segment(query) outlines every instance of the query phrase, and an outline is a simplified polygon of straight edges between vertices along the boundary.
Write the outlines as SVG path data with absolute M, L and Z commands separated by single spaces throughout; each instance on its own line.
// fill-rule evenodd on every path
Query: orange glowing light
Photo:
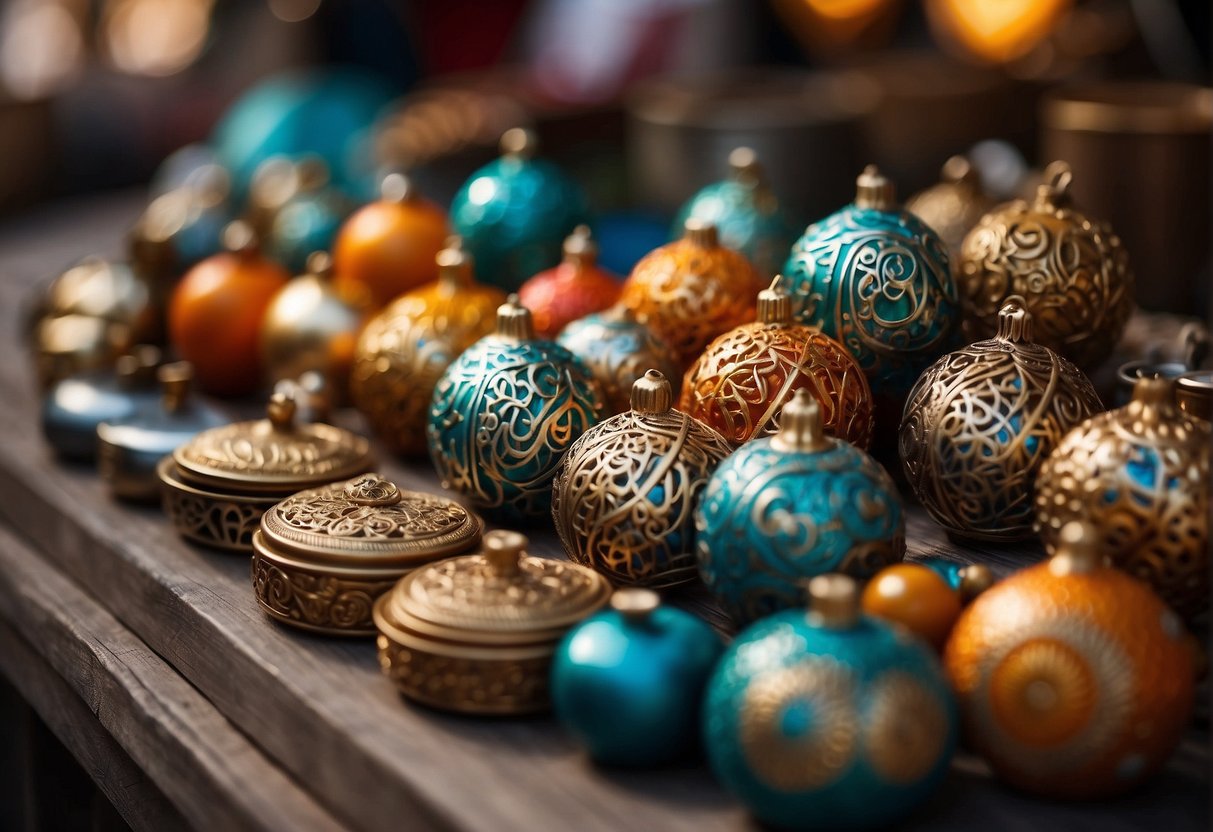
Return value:
M 941 41 L 955 45 L 969 55 L 988 62 L 1005 63 L 1027 55 L 1054 30 L 1071 4 L 1071 0 L 927 0 L 926 7 L 932 28 Z

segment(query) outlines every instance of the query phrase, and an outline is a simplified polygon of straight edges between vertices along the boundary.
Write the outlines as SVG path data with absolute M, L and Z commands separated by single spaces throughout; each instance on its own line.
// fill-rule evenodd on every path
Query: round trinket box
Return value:
M 278 392 L 271 397 L 266 419 L 233 423 L 203 432 L 162 460 L 156 470 L 161 481 L 165 509 L 182 537 L 212 547 L 247 553 L 263 512 L 284 498 L 304 489 L 350 478 L 375 467 L 366 439 L 341 428 L 321 423 L 298 423 L 294 398 L 288 392 Z
M 439 709 L 478 714 L 518 714 L 545 710 L 550 706 L 549 677 L 554 649 L 567 630 L 605 605 L 611 593 L 610 582 L 592 570 L 572 563 L 526 555 L 527 538 L 514 532 L 495 531 L 485 535 L 481 552 L 432 563 L 412 571 L 374 605 L 381 667 L 406 697 Z
M 262 515 L 259 529 L 253 536 L 252 582 L 258 603 L 267 614 L 285 624 L 330 635 L 373 635 L 372 605 L 407 573 L 424 564 L 469 551 L 480 543 L 483 525 L 479 517 L 453 501 L 438 496 L 402 490 L 377 474 L 366 474 L 356 478 L 300 492 L 274 505 Z

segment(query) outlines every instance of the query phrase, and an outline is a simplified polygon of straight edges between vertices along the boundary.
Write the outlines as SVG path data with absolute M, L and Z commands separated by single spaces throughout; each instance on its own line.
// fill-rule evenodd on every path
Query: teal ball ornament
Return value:
M 611 598 L 611 608 L 592 616 L 570 631 L 558 646 L 553 660 L 551 684 L 553 706 L 558 722 L 584 746 L 593 760 L 604 765 L 638 768 L 660 765 L 683 757 L 699 747 L 702 700 L 707 681 L 724 647 L 713 628 L 692 614 L 661 604 L 655 591 L 631 588 L 618 590 Z
M 451 226 L 474 258 L 477 279 L 510 291 L 516 290 L 531 276 L 555 266 L 561 261 L 563 241 L 578 225 L 586 222 L 588 215 L 585 198 L 579 187 L 555 163 L 534 157 L 536 140 L 529 131 L 513 127 L 501 139 L 501 157 L 476 171 L 456 194 L 450 209 Z
M 818 403 L 803 389 L 782 409 L 779 433 L 744 444 L 714 471 L 696 513 L 697 551 L 700 576 L 732 618 L 741 625 L 799 604 L 804 580 L 829 572 L 842 572 L 862 579 L 871 576 L 885 565 L 902 560 L 905 552 L 905 523 L 901 498 L 891 478 L 880 464 L 855 446 L 824 434 Z
M 503 522 L 527 523 L 551 516 L 552 481 L 565 454 L 579 437 L 602 418 L 605 407 L 599 387 L 588 369 L 568 351 L 551 341 L 535 338 L 531 313 L 512 295 L 498 310 L 496 332 L 477 341 L 449 366 L 436 385 L 431 404 L 426 433 L 430 456 L 445 488 L 454 490 L 491 517 Z
M 834 574 L 816 577 L 809 583 L 810 611 L 788 610 L 759 622 L 740 634 L 719 662 L 709 682 L 704 705 L 705 748 L 715 774 L 760 820 L 779 828 L 848 830 L 882 828 L 898 821 L 926 799 L 944 777 L 958 737 L 955 701 L 931 647 L 906 631 L 860 614 L 856 583 L 847 576 Z
M 792 293 L 798 321 L 818 328 L 845 345 L 860 364 L 876 396 L 895 400 L 906 393 L 923 370 L 951 346 L 953 334 L 961 320 L 961 305 L 945 247 L 939 236 L 917 217 L 895 206 L 892 183 L 870 165 L 857 180 L 856 202 L 809 226 L 793 247 L 783 272 Z
M 795 237 L 766 178 L 755 152 L 747 147 L 737 147 L 729 156 L 730 178 L 707 186 L 699 191 L 681 208 L 672 228 L 671 239 L 681 238 L 687 218 L 694 218 L 717 226 L 721 244 L 743 253 L 767 280 L 777 273 Z
M 294 197 L 275 214 L 268 241 L 269 255 L 295 275 L 306 270 L 308 257 L 314 252 L 331 250 L 336 234 L 352 209 L 352 204 L 334 189 L 322 188 Z

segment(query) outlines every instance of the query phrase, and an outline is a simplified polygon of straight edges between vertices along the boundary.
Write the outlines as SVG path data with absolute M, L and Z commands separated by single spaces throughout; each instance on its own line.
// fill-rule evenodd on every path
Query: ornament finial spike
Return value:
M 242 254 L 255 252 L 258 248 L 259 242 L 256 234 L 251 224 L 243 220 L 235 220 L 225 227 L 222 234 L 222 242 L 224 247 L 228 252 Z
M 438 269 L 438 279 L 446 285 L 457 289 L 471 284 L 474 260 L 470 252 L 464 250 L 462 238 L 458 235 L 451 235 L 446 239 L 445 247 L 438 252 L 435 258 Z
M 763 171 L 756 152 L 752 148 L 745 146 L 740 146 L 729 152 L 728 163 L 732 171 L 733 177 L 739 182 L 752 185 L 759 184 L 763 178 Z
M 781 275 L 775 275 L 769 287 L 760 291 L 757 296 L 757 320 L 764 324 L 786 324 L 791 323 L 793 315 L 790 295 L 783 285 L 783 279 Z
M 535 336 L 532 313 L 528 308 L 521 304 L 518 293 L 512 293 L 507 298 L 506 303 L 498 307 L 496 319 L 496 331 L 498 335 L 516 338 L 520 340 L 533 340 Z
M 165 411 L 172 413 L 179 412 L 185 405 L 188 400 L 193 378 L 193 368 L 191 363 L 186 361 L 178 361 L 162 365 L 157 371 L 157 377 L 161 390 Z
M 650 589 L 638 588 L 624 588 L 615 591 L 611 596 L 610 603 L 611 607 L 622 615 L 627 621 L 638 623 L 645 621 L 660 605 L 660 598 L 658 594 Z
M 772 446 L 780 450 L 794 452 L 815 452 L 823 450 L 831 445 L 823 429 L 819 402 L 806 390 L 801 388 L 783 408 L 779 418 L 779 431 L 771 440 Z
M 503 156 L 518 158 L 532 158 L 537 150 L 537 138 L 532 131 L 522 127 L 515 127 L 504 131 L 500 141 L 500 151 Z
M 980 186 L 980 174 L 967 157 L 963 155 L 958 154 L 950 157 L 944 164 L 941 170 L 941 179 L 945 182 L 953 184 L 971 184 L 975 186 Z
M 591 266 L 596 262 L 598 250 L 589 225 L 581 224 L 576 227 L 571 234 L 566 237 L 563 243 L 563 256 L 565 262 L 580 266 Z
M 960 584 L 959 589 L 963 603 L 967 604 L 994 584 L 995 578 L 991 569 L 984 564 L 971 564 L 959 569 Z
M 856 193 L 855 204 L 857 208 L 885 211 L 890 210 L 896 205 L 894 185 L 891 180 L 881 173 L 875 164 L 868 164 L 856 180 Z
M 1077 520 L 1066 523 L 1061 529 L 1055 553 L 1049 563 L 1050 570 L 1056 575 L 1081 574 L 1092 572 L 1099 568 L 1102 560 L 1099 531 L 1092 523 Z
M 654 369 L 649 369 L 644 375 L 633 383 L 630 398 L 631 409 L 636 412 L 643 413 L 665 413 L 671 409 L 673 401 L 672 388 L 665 375 Z
M 849 629 L 857 623 L 860 613 L 859 594 L 857 584 L 850 576 L 840 573 L 830 573 L 812 578 L 807 583 L 807 591 L 810 621 L 813 625 L 833 629 Z
M 400 172 L 393 172 L 386 175 L 381 182 L 380 189 L 381 199 L 386 202 L 401 204 L 413 198 L 416 192 L 411 180 L 404 174 Z
M 496 530 L 486 534 L 483 539 L 483 551 L 491 569 L 496 576 L 507 577 L 519 574 L 522 559 L 529 541 L 525 536 L 517 532 L 502 530 Z
M 1038 205 L 1045 207 L 1049 206 L 1058 207 L 1068 204 L 1071 198 L 1070 191 L 1072 180 L 1072 171 L 1067 161 L 1057 160 L 1050 163 L 1045 169 L 1042 182 L 1037 189 L 1036 201 Z
M 1033 321 L 1032 316 L 1022 301 L 1018 298 L 1013 297 L 1005 302 L 999 311 L 997 332 L 995 336 L 997 340 L 1015 343 L 1033 342 Z
M 715 248 L 718 244 L 718 230 L 714 223 L 690 216 L 684 223 L 684 239 L 689 242 L 699 247 L 706 248 Z

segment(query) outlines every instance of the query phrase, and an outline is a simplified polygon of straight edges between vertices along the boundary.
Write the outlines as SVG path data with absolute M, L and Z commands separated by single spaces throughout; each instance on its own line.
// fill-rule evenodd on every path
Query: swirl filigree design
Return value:
M 670 349 L 645 326 L 627 316 L 613 313 L 603 313 L 589 316 L 568 325 L 557 339 L 558 343 L 582 360 L 603 389 L 608 412 L 613 415 L 630 410 L 630 395 L 633 383 L 651 369 L 659 370 L 672 383 L 676 395 L 681 373 L 679 366 L 673 359 Z
M 895 669 L 887 671 L 871 682 L 867 690 L 863 737 L 864 756 L 874 772 L 886 781 L 901 785 L 910 785 L 919 782 L 939 766 L 947 748 L 952 718 L 939 692 L 930 689 L 915 674 Z
M 286 430 L 277 429 L 269 419 L 249 422 L 238 422 L 205 431 L 173 453 L 180 468 L 191 473 L 238 482 L 273 484 L 296 482 L 303 484 L 347 477 L 370 467 L 371 457 L 368 443 L 364 438 L 343 429 L 322 423 L 301 424 Z
M 853 446 L 833 440 L 830 449 L 819 453 L 790 453 L 774 449 L 768 439 L 747 443 L 724 462 L 711 477 L 696 514 L 698 563 L 702 578 L 736 622 L 745 623 L 800 604 L 803 579 L 838 570 L 865 579 L 886 565 L 903 559 L 905 548 L 904 520 L 900 497 L 889 475 L 875 460 Z
M 816 327 L 842 343 L 858 362 L 876 392 L 898 393 L 908 389 L 920 371 L 943 351 L 960 318 L 959 298 L 946 251 L 939 237 L 919 219 L 905 212 L 888 212 L 848 207 L 809 227 L 794 247 L 784 267 L 798 322 Z
M 250 550 L 253 534 L 258 530 L 263 511 L 270 506 L 269 502 L 253 502 L 239 501 L 223 497 L 210 497 L 177 488 L 168 483 L 162 492 L 163 504 L 166 513 L 179 534 L 186 539 L 211 547 L 242 552 Z
M 672 410 L 661 413 L 630 412 L 617 415 L 587 432 L 571 448 L 553 485 L 553 516 L 559 536 L 570 559 L 598 570 L 617 584 L 663 587 L 691 580 L 696 576 L 693 509 L 714 468 L 732 451 L 726 439 L 683 413 Z
M 738 443 L 778 431 L 778 413 L 799 389 L 809 390 L 820 406 L 822 423 L 826 433 L 867 449 L 873 428 L 873 401 L 868 383 L 857 363 L 840 344 L 814 328 L 796 325 L 750 323 L 732 330 L 714 340 L 686 374 L 679 408 Z
M 583 364 L 564 348 L 547 341 L 523 341 L 492 335 L 479 341 L 450 366 L 436 387 L 427 428 L 430 455 L 444 485 L 500 519 L 523 522 L 547 517 L 551 506 L 551 482 L 567 449 L 590 427 L 599 421 L 604 407 L 598 385 Z
M 261 607 L 271 616 L 293 626 L 337 635 L 367 635 L 376 632 L 371 614 L 374 602 L 394 586 L 395 580 L 358 580 L 289 569 L 255 554 L 252 563 L 252 580 L 255 595 Z
M 965 317 L 965 334 L 973 340 L 992 336 L 997 328 L 998 311 L 1008 299 L 1019 299 L 1034 317 L 1036 340 L 1085 368 L 1095 367 L 1110 354 L 1121 334 L 1134 307 L 1133 291 L 1134 279 L 1123 244 L 1107 225 L 1095 222 L 1069 207 L 1016 200 L 988 213 L 964 240 L 959 278 Z

